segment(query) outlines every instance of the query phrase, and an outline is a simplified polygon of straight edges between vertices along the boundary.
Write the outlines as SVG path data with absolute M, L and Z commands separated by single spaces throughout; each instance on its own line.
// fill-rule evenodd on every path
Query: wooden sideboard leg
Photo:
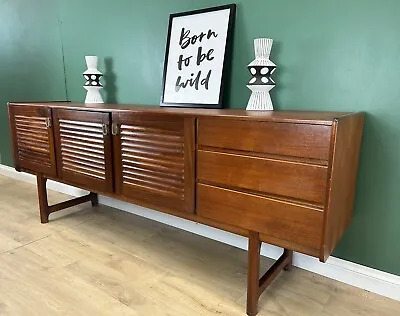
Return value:
M 250 232 L 249 236 L 248 253 L 248 278 L 247 301 L 247 315 L 251 316 L 255 316 L 258 312 L 259 288 L 260 257 L 261 242 L 259 238 L 259 233 L 254 232 Z
M 46 188 L 47 179 L 42 176 L 41 174 L 37 175 L 37 184 L 38 194 L 40 213 L 41 223 L 48 223 L 49 221 L 49 213 L 50 215 L 49 209 L 47 195 L 47 186 Z
M 98 198 L 98 194 L 97 194 L 93 192 L 89 193 L 91 194 L 91 201 L 92 207 L 97 207 L 99 205 Z
M 260 269 L 260 256 L 261 242 L 259 238 L 259 233 L 254 232 L 250 232 L 249 236 L 248 259 L 248 278 L 247 301 L 247 315 L 254 316 L 258 314 L 258 302 L 260 296 L 282 270 L 290 270 L 293 258 L 293 251 L 285 249 L 282 255 L 263 276 L 259 279 Z
M 49 206 L 48 204 L 47 191 L 46 183 L 48 179 L 39 174 L 37 176 L 37 182 L 38 194 L 40 213 L 41 223 L 49 223 L 49 215 L 52 213 L 71 207 L 87 202 L 91 202 L 92 206 L 98 206 L 98 196 L 95 192 L 91 192 L 87 195 Z
M 284 249 L 284 254 L 282 255 L 285 255 L 289 257 L 289 261 L 285 267 L 284 268 L 285 271 L 290 271 L 292 267 L 293 263 L 293 252 L 292 250 Z

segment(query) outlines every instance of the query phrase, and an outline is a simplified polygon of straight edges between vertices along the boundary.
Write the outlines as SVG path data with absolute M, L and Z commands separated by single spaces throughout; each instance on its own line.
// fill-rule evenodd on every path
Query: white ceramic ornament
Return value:
M 248 65 L 248 69 L 251 73 L 252 77 L 247 86 L 252 92 L 246 110 L 273 110 L 273 106 L 269 91 L 275 87 L 275 82 L 271 77 L 276 69 L 276 65 L 269 59 L 273 41 L 272 39 L 264 38 L 254 39 L 255 56 L 255 60 Z
M 104 75 L 97 69 L 98 65 L 98 56 L 85 56 L 87 66 L 87 70 L 83 74 L 86 81 L 84 87 L 87 91 L 85 103 L 104 103 L 103 99 L 99 91 L 104 88 L 103 87 L 99 79 Z

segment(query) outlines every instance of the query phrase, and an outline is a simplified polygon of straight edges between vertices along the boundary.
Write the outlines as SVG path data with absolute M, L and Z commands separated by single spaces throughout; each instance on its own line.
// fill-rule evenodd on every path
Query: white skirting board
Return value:
M 331 257 L 324 263 L 319 262 L 318 259 L 298 253 L 294 253 L 294 265 L 298 267 L 341 282 L 379 294 L 400 301 L 400 276 L 394 275 L 337 258 Z M 243 237 L 217 229 L 204 225 L 196 223 L 170 215 L 106 197 L 100 196 L 99 203 L 108 206 L 175 227 L 202 236 L 237 247 L 243 249 L 247 249 L 247 239 Z M 35 184 L 36 180 L 34 176 L 24 173 L 18 173 L 13 168 L 0 164 L 0 174 L 15 179 Z M 88 192 L 63 184 L 52 181 L 48 181 L 48 188 L 59 192 L 73 196 L 80 196 Z M 271 245 L 263 244 L 261 251 L 262 255 L 269 258 L 276 259 L 281 255 L 282 249 Z

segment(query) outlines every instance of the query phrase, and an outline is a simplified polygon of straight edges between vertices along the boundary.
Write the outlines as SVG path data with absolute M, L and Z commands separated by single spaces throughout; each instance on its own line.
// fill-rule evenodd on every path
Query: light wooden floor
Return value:
M 175 316 L 204 315 L 245 315 L 246 283 L 246 252 L 232 247 L 107 207 L 92 208 L 86 205 L 52 215 L 50 224 L 40 225 L 39 220 L 35 186 L 19 182 L 0 176 L 0 315 L 24 316 L 69 315 L 95 316 L 104 315 L 144 315 L 148 316 L 169 315 Z M 390 300 L 299 269 L 282 274 L 262 296 L 260 302 L 260 316 L 311 316 L 400 315 L 400 302 Z M 50 202 L 54 203 L 66 199 L 62 194 L 50 192 Z M 272 262 L 263 259 L 262 265 L 265 270 Z

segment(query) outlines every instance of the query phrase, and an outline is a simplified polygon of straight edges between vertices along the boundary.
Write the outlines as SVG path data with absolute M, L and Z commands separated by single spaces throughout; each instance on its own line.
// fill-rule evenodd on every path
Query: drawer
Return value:
M 324 160 L 328 160 L 329 156 L 331 135 L 331 126 L 305 124 L 283 123 L 266 122 L 224 119 L 211 119 L 205 118 L 198 121 L 198 145 L 205 146 L 270 154 Z
M 301 247 L 316 249 L 320 248 L 323 220 L 323 212 L 317 209 L 259 196 L 202 184 L 197 184 L 197 209 L 198 215 L 213 220 L 264 234 L 278 240 L 283 240 L 282 245 L 276 243 L 279 246 L 290 244 L 294 250 Z
M 321 205 L 325 204 L 326 189 L 327 181 L 327 166 L 316 165 L 256 157 L 226 153 L 198 150 L 197 159 L 198 159 L 197 170 L 198 180 L 206 182 L 209 182 L 223 186 L 246 189 L 259 192 L 313 202 Z

